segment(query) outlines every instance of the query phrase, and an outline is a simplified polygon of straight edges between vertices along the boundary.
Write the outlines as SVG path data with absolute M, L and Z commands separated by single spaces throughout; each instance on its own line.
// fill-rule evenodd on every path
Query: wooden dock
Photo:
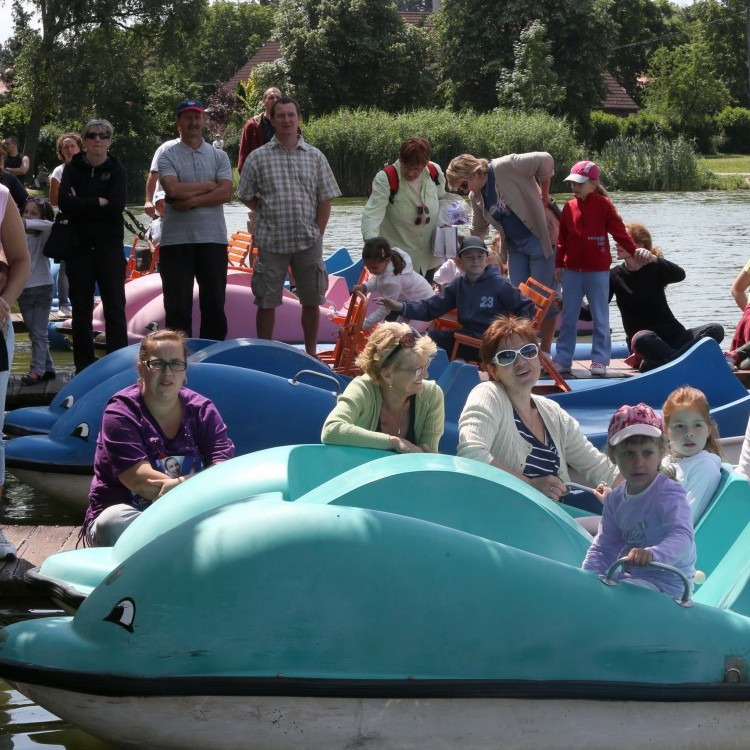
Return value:
M 0 597 L 38 596 L 38 592 L 24 580 L 24 575 L 27 570 L 38 566 L 49 556 L 58 552 L 75 549 L 80 526 L 40 526 L 10 525 L 2 527 L 7 539 L 16 546 L 18 556 L 15 560 L 8 562 L 0 561 Z

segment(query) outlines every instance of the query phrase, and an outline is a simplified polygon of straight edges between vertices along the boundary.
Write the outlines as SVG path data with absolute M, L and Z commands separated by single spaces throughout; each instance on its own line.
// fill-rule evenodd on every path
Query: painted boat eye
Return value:
M 108 615 L 104 619 L 104 621 L 111 622 L 121 626 L 129 632 L 134 632 L 133 624 L 136 610 L 134 601 L 130 598 L 126 598 L 121 600 L 116 604 Z
M 90 432 L 90 428 L 88 423 L 82 421 L 73 431 L 71 436 L 79 438 L 85 441 L 88 439 Z

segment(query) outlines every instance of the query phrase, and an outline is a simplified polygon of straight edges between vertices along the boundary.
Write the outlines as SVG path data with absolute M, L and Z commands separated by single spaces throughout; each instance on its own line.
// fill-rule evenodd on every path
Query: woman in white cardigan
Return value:
M 594 487 L 604 483 L 612 485 L 620 479 L 617 469 L 606 456 L 597 450 L 580 431 L 579 424 L 554 401 L 531 393 L 541 372 L 535 331 L 528 319 L 499 317 L 485 332 L 480 350 L 480 360 L 485 366 L 490 379 L 476 386 L 469 395 L 459 421 L 458 455 L 494 465 L 527 482 L 552 500 L 559 501 L 570 491 L 565 483 L 570 481 L 569 469 L 573 469 L 583 476 L 587 484 Z

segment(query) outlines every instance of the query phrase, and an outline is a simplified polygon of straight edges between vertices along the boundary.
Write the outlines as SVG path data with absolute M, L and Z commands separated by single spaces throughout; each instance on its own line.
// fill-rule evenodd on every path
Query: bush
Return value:
M 716 124 L 720 134 L 720 146 L 722 152 L 727 153 L 750 154 L 750 109 L 735 107 L 726 107 L 716 117 Z
M 604 144 L 620 135 L 624 118 L 612 114 L 599 111 L 595 111 L 591 113 L 585 139 L 592 149 L 600 151 Z
M 507 154 L 541 150 L 550 152 L 559 166 L 559 174 L 578 159 L 580 150 L 571 127 L 567 121 L 541 114 L 526 114 L 498 111 L 482 115 L 458 114 L 448 110 L 421 110 L 396 115 L 373 109 L 341 109 L 334 113 L 312 119 L 303 124 L 304 138 L 326 154 L 344 196 L 364 196 L 376 172 L 386 164 L 395 161 L 402 140 L 414 136 L 423 136 L 429 139 L 433 149 L 432 158 L 445 169 L 450 160 L 461 153 L 471 153 L 479 157 L 493 158 Z
M 672 140 L 661 139 L 645 140 L 618 137 L 604 146 L 598 160 L 603 172 L 603 182 L 608 189 L 635 191 L 682 191 L 697 190 L 710 186 L 711 178 L 707 170 L 700 166 L 697 154 L 692 144 L 682 137 Z

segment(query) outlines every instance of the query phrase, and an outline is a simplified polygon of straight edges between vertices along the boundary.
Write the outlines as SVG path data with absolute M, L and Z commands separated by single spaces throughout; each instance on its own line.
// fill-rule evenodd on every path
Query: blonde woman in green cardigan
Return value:
M 399 453 L 422 452 L 437 452 L 439 442 L 444 430 L 444 406 L 443 393 L 436 383 L 425 379 L 430 362 L 436 351 L 436 346 L 430 338 L 419 334 L 405 323 L 382 323 L 373 330 L 364 349 L 357 359 L 357 364 L 364 372 L 349 384 L 324 424 L 321 438 L 323 443 L 389 450 Z

